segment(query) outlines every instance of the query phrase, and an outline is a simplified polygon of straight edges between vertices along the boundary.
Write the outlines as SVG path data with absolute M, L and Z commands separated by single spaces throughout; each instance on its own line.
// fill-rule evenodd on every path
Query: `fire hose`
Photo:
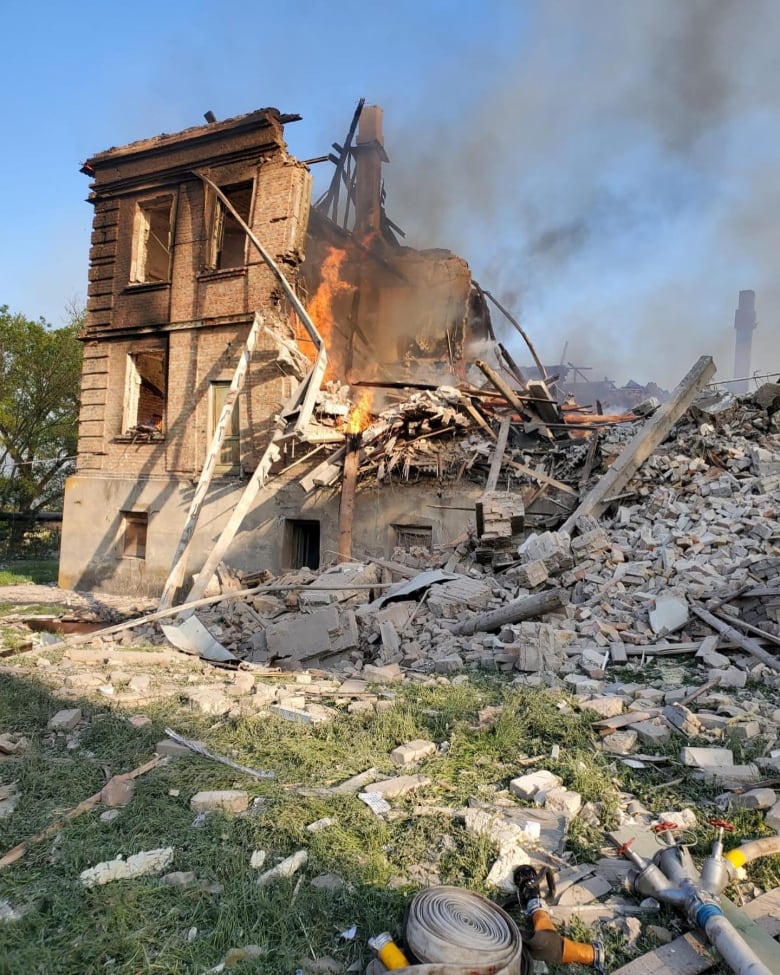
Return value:
M 517 925 L 501 906 L 472 891 L 448 886 L 432 887 L 418 893 L 410 905 L 405 925 L 406 946 L 417 963 L 412 963 L 387 933 L 369 941 L 386 969 L 411 975 L 528 975 L 532 959 L 593 964 L 602 957 L 598 948 L 591 945 L 581 945 L 561 937 L 555 930 L 539 893 L 539 877 L 531 867 L 531 877 L 526 876 L 525 893 L 536 894 L 527 903 L 527 914 L 532 919 L 534 933 L 525 946 Z M 516 875 L 519 900 L 525 891 Z

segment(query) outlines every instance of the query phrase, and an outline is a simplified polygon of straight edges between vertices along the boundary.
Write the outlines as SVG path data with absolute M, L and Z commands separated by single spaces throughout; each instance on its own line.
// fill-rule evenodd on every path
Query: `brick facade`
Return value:
M 93 180 L 90 200 L 94 206 L 77 468 L 66 493 L 60 581 L 73 587 L 161 589 L 186 512 L 189 492 L 202 467 L 211 438 L 212 413 L 211 384 L 231 380 L 256 311 L 269 323 L 288 330 L 289 311 L 274 276 L 248 241 L 240 264 L 219 269 L 208 266 L 217 204 L 195 172 L 202 172 L 221 187 L 251 185 L 248 224 L 293 282 L 304 251 L 310 196 L 310 173 L 288 154 L 283 138 L 283 117 L 271 108 L 229 121 L 201 126 L 173 136 L 161 136 L 98 154 L 84 165 Z M 265 448 L 277 413 L 294 386 L 277 362 L 278 348 L 272 337 L 261 331 L 239 402 L 242 471 L 251 473 Z M 168 280 L 143 280 L 144 214 L 157 206 L 169 215 Z M 122 512 L 147 511 L 149 518 L 147 556 L 142 567 L 121 555 Z M 128 398 L 139 356 L 160 364 L 161 382 L 138 379 L 130 424 Z M 216 478 L 211 493 L 222 498 L 240 489 L 240 482 Z M 164 509 L 170 522 L 163 544 L 154 545 L 155 522 Z M 137 432 L 158 420 L 160 432 Z M 154 384 L 163 385 L 164 406 L 158 410 L 160 393 Z

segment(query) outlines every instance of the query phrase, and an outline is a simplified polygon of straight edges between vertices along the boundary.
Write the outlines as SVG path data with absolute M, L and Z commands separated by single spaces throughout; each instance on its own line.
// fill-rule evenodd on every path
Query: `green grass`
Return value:
M 58 558 L 41 558 L 37 559 L 24 559 L 0 562 L 0 587 L 24 584 L 56 584 L 58 575 Z
M 99 822 L 100 808 L 68 823 L 53 836 L 32 846 L 24 859 L 0 873 L 0 898 L 28 911 L 21 920 L 0 925 L 0 971 L 76 975 L 86 972 L 200 974 L 222 961 L 230 949 L 254 943 L 262 949 L 261 957 L 237 964 L 236 970 L 269 973 L 293 972 L 305 958 L 333 957 L 342 968 L 368 962 L 367 937 L 382 930 L 401 931 L 406 906 L 415 889 L 430 882 L 451 883 L 482 891 L 497 849 L 486 839 L 467 832 L 462 822 L 440 810 L 465 804 L 472 796 L 489 802 L 526 768 L 519 759 L 544 754 L 543 764 L 597 805 L 608 825 L 617 806 L 616 768 L 594 746 L 591 717 L 575 713 L 559 695 L 518 689 L 497 679 L 451 686 L 399 685 L 395 705 L 387 711 L 339 716 L 332 723 L 310 727 L 268 717 L 206 718 L 170 703 L 149 709 L 153 725 L 135 730 L 118 711 L 86 701 L 78 702 L 89 721 L 74 747 L 45 729 L 49 718 L 59 707 L 75 703 L 58 701 L 34 680 L 4 678 L 0 683 L 0 732 L 24 733 L 31 745 L 23 755 L 0 763 L 0 785 L 16 781 L 21 798 L 14 815 L 0 821 L 0 853 L 46 827 L 104 784 L 106 775 L 130 770 L 149 759 L 167 724 L 250 767 L 275 769 L 276 778 L 259 781 L 200 757 L 179 759 L 137 779 L 134 801 L 110 824 Z M 375 765 L 383 776 L 399 773 L 388 757 L 395 745 L 421 736 L 449 746 L 414 769 L 431 777 L 431 785 L 393 804 L 393 815 L 380 819 L 353 795 L 333 795 L 321 790 Z M 203 885 L 185 889 L 167 887 L 150 877 L 85 890 L 78 873 L 102 860 L 168 845 L 175 847 L 174 870 L 194 871 Z M 199 789 L 245 788 L 256 802 L 247 816 L 210 816 L 202 828 L 195 828 L 188 801 Z M 298 876 L 261 888 L 249 863 L 252 850 L 267 850 L 267 866 L 304 847 L 310 860 Z M 577 859 L 599 855 L 604 833 L 576 820 L 568 842 Z M 334 893 L 320 891 L 308 881 L 322 873 L 337 874 L 344 886 Z M 488 705 L 502 708 L 495 723 L 479 722 L 479 712 Z M 327 815 L 336 824 L 313 834 L 305 826 Z M 339 940 L 338 933 L 357 924 L 355 941 Z M 431 815 L 414 814 L 417 803 L 434 808 Z M 629 957 L 613 937 L 615 956 Z M 561 749 L 555 762 L 548 755 L 556 743 Z M 203 889 L 207 884 L 220 884 L 221 894 Z

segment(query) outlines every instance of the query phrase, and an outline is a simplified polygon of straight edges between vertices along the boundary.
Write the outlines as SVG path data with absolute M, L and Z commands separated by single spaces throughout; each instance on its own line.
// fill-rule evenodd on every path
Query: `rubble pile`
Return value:
M 638 470 L 611 513 L 600 520 L 579 518 L 573 536 L 559 530 L 528 534 L 516 549 L 511 565 L 499 572 L 474 557 L 478 545 L 472 525 L 451 548 L 432 552 L 422 548 L 396 552 L 392 561 L 366 559 L 364 563 L 290 573 L 269 583 L 269 591 L 221 603 L 198 614 L 216 638 L 241 660 L 294 667 L 326 665 L 357 675 L 364 663 L 397 664 L 410 671 L 446 673 L 476 667 L 546 674 L 548 679 L 572 666 L 578 654 L 588 670 L 609 649 L 612 660 L 625 660 L 626 648 L 652 647 L 661 640 L 681 644 L 710 635 L 710 629 L 692 616 L 691 605 L 717 599 L 720 611 L 760 628 L 768 637 L 779 636 L 780 562 L 774 541 L 780 536 L 780 437 L 766 386 L 754 398 L 699 400 L 662 446 Z M 457 421 L 458 412 L 445 410 L 427 393 L 394 410 L 396 428 L 371 462 L 374 473 L 424 463 L 418 459 L 400 461 L 399 432 L 418 437 Z M 465 614 L 485 612 L 554 587 L 563 590 L 563 607 L 542 622 L 526 621 L 465 636 L 453 633 L 453 623 Z M 603 457 L 617 453 L 639 425 L 601 431 L 598 448 Z M 439 471 L 456 467 L 452 445 L 446 446 L 446 460 L 428 460 Z M 576 484 L 580 473 L 572 468 L 568 485 Z M 372 600 L 370 586 L 375 584 L 382 597 Z M 465 449 L 477 452 L 471 437 Z
M 515 544 L 517 524 L 512 527 L 512 561 L 500 571 L 479 559 L 480 540 L 471 524 L 448 548 L 397 550 L 391 560 L 370 557 L 316 571 L 301 569 L 198 608 L 195 621 L 232 664 L 261 673 L 326 669 L 328 679 L 308 695 L 297 681 L 263 695 L 262 706 L 277 708 L 284 717 L 327 720 L 332 714 L 322 702 L 329 694 L 358 707 L 378 705 L 367 684 L 404 679 L 437 680 L 480 669 L 510 673 L 521 683 L 569 688 L 607 719 L 637 710 L 634 720 L 609 727 L 609 746 L 624 754 L 666 738 L 674 727 L 717 739 L 726 727 L 740 726 L 747 736 L 778 721 L 770 702 L 754 694 L 748 707 L 734 705 L 732 693 L 758 681 L 768 688 L 779 681 L 772 644 L 780 640 L 780 559 L 775 541 L 780 535 L 780 434 L 774 409 L 780 389 L 763 387 L 754 397 L 708 396 L 698 400 L 663 443 L 637 471 L 602 519 L 574 515 L 573 533 L 557 530 L 528 533 Z M 713 687 L 699 703 L 713 707 L 713 715 L 698 725 L 666 713 L 665 690 L 609 680 L 612 666 L 677 655 L 697 655 L 696 666 Z M 427 393 L 392 409 L 394 421 L 385 420 L 382 457 L 372 461 L 374 474 L 389 460 L 403 434 L 420 436 L 458 421 L 458 413 Z M 607 462 L 643 425 L 638 423 L 600 430 L 597 445 L 550 446 L 550 455 L 590 459 L 599 479 Z M 194 706 L 225 714 L 241 696 L 258 688 L 237 686 L 214 700 L 213 689 L 187 688 Z M 162 638 L 155 624 L 142 618 L 134 631 L 92 636 L 93 647 Z M 352 680 L 362 686 L 356 697 L 337 690 Z M 572 466 L 566 488 L 580 483 L 583 473 Z M 500 524 L 500 507 L 491 502 L 485 511 Z M 503 492 L 499 483 L 494 496 L 512 498 L 511 482 Z M 740 712 L 722 715 L 729 702 Z M 506 452 L 522 456 L 522 446 Z

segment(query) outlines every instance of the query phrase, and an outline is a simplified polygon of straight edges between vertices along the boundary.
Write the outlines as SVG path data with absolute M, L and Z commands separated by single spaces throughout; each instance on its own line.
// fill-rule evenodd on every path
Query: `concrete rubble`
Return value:
M 83 885 L 89 888 L 106 884 L 118 880 L 134 879 L 138 877 L 161 874 L 172 864 L 174 856 L 174 850 L 170 847 L 141 852 L 124 859 L 120 856 L 110 861 L 105 861 L 83 871 L 80 875 L 80 879 Z
M 678 764 L 723 792 L 717 803 L 726 814 L 754 809 L 770 829 L 780 832 L 780 709 L 776 708 L 780 674 L 738 641 L 715 630 L 695 612 L 700 607 L 746 632 L 774 657 L 780 632 L 780 426 L 758 396 L 732 400 L 717 414 L 693 407 L 634 475 L 618 502 L 599 519 L 581 518 L 570 535 L 555 525 L 513 539 L 513 559 L 501 569 L 476 557 L 481 541 L 467 531 L 448 548 L 397 550 L 392 559 L 372 558 L 315 572 L 304 568 L 268 582 L 269 590 L 200 608 L 197 616 L 215 639 L 237 658 L 233 669 L 216 670 L 205 662 L 161 648 L 133 652 L 124 634 L 93 637 L 90 649 L 67 644 L 57 693 L 68 700 L 109 684 L 117 704 L 139 707 L 172 695 L 206 715 L 270 714 L 305 723 L 327 722 L 337 715 L 391 707 L 398 682 L 455 683 L 481 671 L 502 672 L 519 685 L 561 689 L 574 708 L 590 717 L 600 747 L 615 763 L 668 762 L 667 743 L 678 743 Z M 515 776 L 495 806 L 432 811 L 463 819 L 467 829 L 490 837 L 500 851 L 487 880 L 498 889 L 509 889 L 512 868 L 542 851 L 559 859 L 559 899 L 552 907 L 555 920 L 621 919 L 634 938 L 637 915 L 651 920 L 658 905 L 637 903 L 620 892 L 628 864 L 614 856 L 574 866 L 561 856 L 566 827 L 576 817 L 598 824 L 598 810 L 546 768 L 542 757 L 531 771 Z M 421 816 L 442 743 L 417 739 L 397 746 L 387 758 L 405 774 L 385 779 L 373 768 L 327 791 L 352 795 L 381 817 L 393 817 L 397 800 L 414 795 Z M 551 591 L 561 592 L 558 607 L 537 617 L 463 635 L 453 632 L 460 622 Z M 191 810 L 242 813 L 249 807 L 248 793 L 230 790 L 193 796 Z M 578 485 L 585 452 L 549 445 L 550 476 Z M 626 795 L 619 811 L 625 839 L 659 820 Z M 81 876 L 86 885 L 135 874 L 133 857 L 99 865 Z M 602 461 L 617 456 L 632 432 L 623 426 L 601 431 L 598 445 Z M 77 708 L 54 715 L 48 727 L 55 733 L 78 735 L 82 716 Z M 303 850 L 258 877 L 258 884 L 293 874 L 306 862 Z M 164 849 L 141 866 L 162 873 L 173 858 Z M 671 810 L 662 817 L 688 828 L 690 810 Z M 157 749 L 182 758 L 192 752 L 172 740 Z M 152 624 L 141 624 L 145 643 L 163 640 Z M 739 761 L 745 743 L 755 745 L 752 761 Z M 255 851 L 252 867 L 264 866 L 265 851 Z M 18 742 L 2 735 L 0 751 Z M 331 822 L 311 823 L 310 832 Z
M 780 637 L 780 561 L 776 544 L 780 536 L 780 435 L 774 417 L 760 406 L 761 398 L 742 397 L 715 415 L 693 406 L 667 439 L 639 468 L 615 508 L 600 519 L 580 518 L 572 534 L 553 529 L 517 535 L 512 562 L 500 570 L 475 558 L 479 540 L 467 531 L 447 549 L 396 551 L 392 560 L 369 558 L 358 564 L 292 572 L 268 582 L 269 591 L 221 601 L 196 613 L 213 637 L 252 672 L 275 666 L 291 671 L 326 667 L 332 678 L 386 683 L 392 666 L 399 680 L 485 669 L 519 673 L 526 682 L 580 687 L 603 708 L 578 672 L 598 682 L 613 665 L 644 655 L 695 653 L 723 688 L 739 689 L 768 670 L 696 618 L 694 609 L 716 603 L 716 615 L 760 628 L 766 642 Z M 481 612 L 493 613 L 520 599 L 554 590 L 562 592 L 563 607 L 540 618 L 508 624 L 493 632 L 457 635 L 454 622 Z M 222 692 L 195 686 L 185 690 L 194 706 L 208 714 L 226 714 L 259 685 L 241 671 Z M 563 483 L 577 484 L 584 455 L 580 442 L 546 447 L 547 469 Z M 597 453 L 606 464 L 642 423 L 601 430 Z M 148 699 L 163 689 L 133 679 L 123 682 L 107 680 L 118 703 Z M 299 694 L 278 693 L 262 703 L 291 720 L 305 720 Z M 94 637 L 92 646 L 109 648 L 126 635 Z M 65 650 L 70 660 L 86 659 L 75 645 Z M 366 699 L 365 689 L 350 695 L 354 704 Z M 314 720 L 327 720 L 330 713 L 321 710 Z M 532 449 L 521 453 L 530 462 Z

